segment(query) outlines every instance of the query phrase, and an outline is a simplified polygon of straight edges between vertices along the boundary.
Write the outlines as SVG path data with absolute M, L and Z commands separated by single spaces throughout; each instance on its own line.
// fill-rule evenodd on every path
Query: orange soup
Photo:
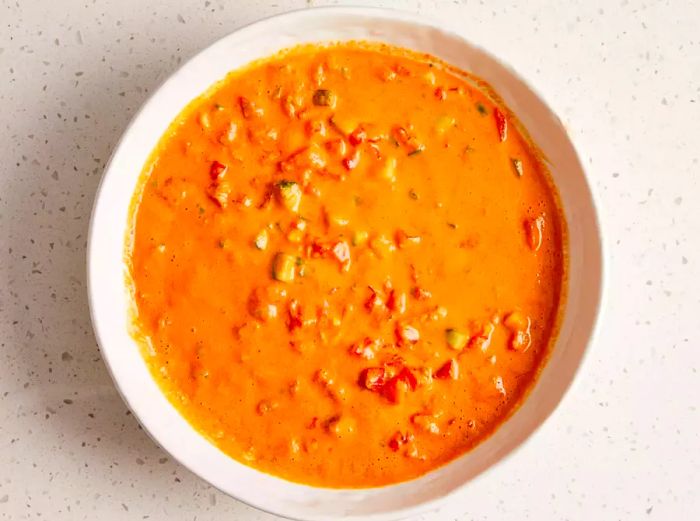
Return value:
M 163 391 L 191 425 L 232 458 L 263 471 L 293 481 L 324 487 L 372 487 L 404 481 L 421 475 L 465 453 L 494 431 L 515 410 L 535 381 L 553 343 L 565 287 L 565 225 L 548 171 L 522 127 L 486 84 L 431 57 L 384 46 L 357 43 L 295 48 L 234 72 L 184 109 L 163 137 L 144 170 L 142 186 L 134 197 L 132 230 L 127 251 L 135 308 L 135 330 L 145 346 L 143 354 Z

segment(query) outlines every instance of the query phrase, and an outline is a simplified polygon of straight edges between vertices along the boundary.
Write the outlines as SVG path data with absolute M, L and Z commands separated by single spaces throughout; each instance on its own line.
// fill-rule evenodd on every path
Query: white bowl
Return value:
M 553 412 L 572 382 L 593 337 L 602 297 L 603 279 L 602 240 L 593 196 L 579 159 L 561 123 L 548 107 L 515 73 L 482 50 L 438 25 L 429 24 L 417 15 L 370 8 L 320 8 L 288 13 L 258 22 L 230 34 L 198 54 L 171 76 L 148 100 L 126 130 L 105 171 L 95 200 L 87 252 L 89 298 L 94 328 L 105 361 L 125 401 L 150 435 L 179 462 L 223 492 L 260 509 L 291 518 L 310 520 L 353 519 L 396 519 L 434 508 L 449 495 L 489 469 L 520 446 Z M 193 429 L 160 392 L 128 330 L 129 295 L 125 286 L 124 244 L 130 202 L 144 163 L 164 131 L 185 105 L 234 68 L 296 44 L 332 40 L 376 40 L 429 53 L 488 81 L 518 116 L 551 163 L 551 173 L 558 188 L 568 224 L 570 261 L 567 299 L 561 329 L 551 357 L 526 402 L 494 434 L 466 455 L 416 480 L 378 488 L 355 490 L 322 489 L 297 484 L 257 471 L 226 456 Z

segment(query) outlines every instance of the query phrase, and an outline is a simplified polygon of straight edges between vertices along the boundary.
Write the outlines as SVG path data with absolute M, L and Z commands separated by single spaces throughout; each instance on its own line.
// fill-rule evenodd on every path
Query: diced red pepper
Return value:
M 507 137 L 507 132 L 508 128 L 507 125 L 507 121 L 504 114 L 496 107 L 494 110 L 494 115 L 499 136 L 501 142 L 506 141 Z
M 210 169 L 210 175 L 213 180 L 219 179 L 224 175 L 227 170 L 227 166 L 216 160 L 212 162 Z
M 395 452 L 397 451 L 405 444 L 413 438 L 411 434 L 404 434 L 398 431 L 389 439 L 388 445 L 391 450 Z
M 415 390 L 418 384 L 418 380 L 412 370 L 407 367 L 404 367 L 395 378 L 397 378 L 405 382 L 408 386 L 411 391 Z
M 416 299 L 421 300 L 428 300 L 428 299 L 432 298 L 432 293 L 429 291 L 419 287 L 415 287 L 413 290 L 413 295 Z
M 376 308 L 384 305 L 381 299 L 377 293 L 374 289 L 369 287 L 371 293 L 368 299 L 366 300 L 364 305 L 367 310 L 371 312 Z
M 401 314 L 405 313 L 406 309 L 406 294 L 402 292 L 398 292 L 395 290 L 391 290 L 389 297 L 387 301 L 387 306 L 390 310 L 395 312 Z
M 350 354 L 358 356 L 368 360 L 374 358 L 374 351 L 372 348 L 374 341 L 368 337 L 363 339 L 363 340 L 352 345 L 349 350 Z
M 334 258 L 339 261 L 343 269 L 347 270 L 349 268 L 351 261 L 350 247 L 346 241 L 339 241 L 332 243 L 324 243 L 316 239 L 314 239 L 307 247 L 306 251 L 308 256 L 314 258 Z
M 404 442 L 404 437 L 400 432 L 396 432 L 389 440 L 388 445 L 392 451 L 397 452 L 401 446 Z
M 364 128 L 358 127 L 351 132 L 348 138 L 351 144 L 356 146 L 364 142 L 367 138 L 367 134 Z
M 348 170 L 352 170 L 358 166 L 360 159 L 360 150 L 355 150 L 351 155 L 342 159 L 342 163 L 344 167 Z
M 451 359 L 448 361 L 435 372 L 435 377 L 441 379 L 448 379 L 457 380 L 459 377 L 459 365 L 455 359 Z
M 387 380 L 397 375 L 405 366 L 405 360 L 398 355 L 394 355 L 391 360 L 384 364 L 384 367 L 386 371 Z
M 317 240 L 315 240 L 310 244 L 308 252 L 311 257 L 325 257 L 330 253 L 330 248 Z
M 366 368 L 360 373 L 359 382 L 362 387 L 372 391 L 377 391 L 381 390 L 385 383 L 385 369 L 380 367 L 369 367 L 371 368 Z
M 390 380 L 383 386 L 382 391 L 383 395 L 393 404 L 400 403 L 407 391 L 409 384 L 403 379 L 402 379 L 397 376 Z
M 303 312 L 300 304 L 298 300 L 292 299 L 289 304 L 288 311 L 288 318 L 287 325 L 290 332 L 293 332 L 294 330 L 303 326 Z

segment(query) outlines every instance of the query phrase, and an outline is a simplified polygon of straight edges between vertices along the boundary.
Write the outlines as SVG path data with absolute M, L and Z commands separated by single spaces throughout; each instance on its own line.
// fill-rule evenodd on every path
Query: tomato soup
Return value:
M 355 488 L 385 485 L 417 477 L 465 453 L 494 431 L 519 405 L 535 381 L 554 340 L 565 288 L 566 262 L 565 225 L 547 169 L 521 125 L 486 84 L 431 57 L 384 46 L 356 43 L 295 48 L 232 73 L 187 107 L 171 125 L 145 166 L 142 185 L 134 196 L 132 224 L 127 253 L 135 313 L 135 335 L 144 343 L 144 356 L 162 390 L 191 425 L 232 458 L 270 474 L 314 486 Z

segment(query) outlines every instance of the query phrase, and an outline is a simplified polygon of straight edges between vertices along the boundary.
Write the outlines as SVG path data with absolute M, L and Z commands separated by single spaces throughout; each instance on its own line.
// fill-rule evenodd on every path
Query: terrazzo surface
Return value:
M 553 417 L 516 456 L 473 485 L 442 511 L 420 518 L 426 520 L 696 520 L 700 514 L 700 319 L 700 212 L 697 205 L 700 192 L 700 4 L 696 1 L 643 2 L 635 1 L 518 2 L 494 0 L 458 2 L 374 2 L 424 13 L 443 21 L 505 60 L 532 84 L 562 118 L 580 152 L 600 202 L 608 249 L 607 305 L 600 336 L 577 384 Z M 187 57 L 236 28 L 266 15 L 327 2 L 141 1 L 90 2 L 2 1 L 0 12 L 0 393 L 0 519 L 94 520 L 151 519 L 254 521 L 275 519 L 224 496 L 182 468 L 148 438 L 124 406 L 105 369 L 91 329 L 85 289 L 85 243 L 92 201 L 103 167 L 127 122 L 153 89 Z

